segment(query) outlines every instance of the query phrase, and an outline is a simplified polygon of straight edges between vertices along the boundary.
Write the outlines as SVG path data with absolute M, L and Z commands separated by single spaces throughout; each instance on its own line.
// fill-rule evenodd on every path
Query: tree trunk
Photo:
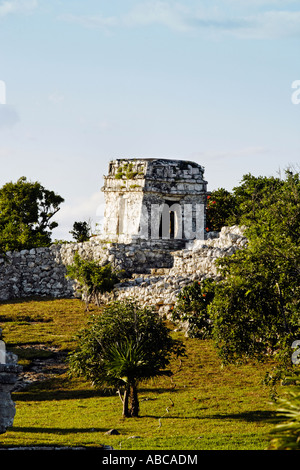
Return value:
M 138 397 L 137 388 L 136 384 L 132 383 L 130 387 L 130 402 L 131 406 L 130 411 L 130 416 L 134 417 L 138 417 L 139 413 L 139 402 Z
M 130 390 L 128 386 L 127 386 L 124 393 L 123 398 L 123 417 L 128 417 L 130 416 L 128 408 L 129 400 L 129 392 Z

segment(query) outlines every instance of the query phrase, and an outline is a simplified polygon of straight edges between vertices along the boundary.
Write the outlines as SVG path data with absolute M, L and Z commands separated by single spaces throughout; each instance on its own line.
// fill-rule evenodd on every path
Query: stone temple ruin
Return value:
M 177 160 L 153 159 L 136 159 L 128 160 L 123 159 L 110 162 L 108 175 L 104 177 L 104 185 L 102 189 L 105 195 L 105 219 L 102 237 L 112 242 L 123 243 L 129 243 L 135 240 L 150 240 L 156 243 L 161 240 L 169 240 L 169 249 L 175 249 L 181 246 L 180 242 L 196 238 L 204 239 L 206 197 L 207 193 L 207 182 L 203 180 L 204 168 L 193 162 Z

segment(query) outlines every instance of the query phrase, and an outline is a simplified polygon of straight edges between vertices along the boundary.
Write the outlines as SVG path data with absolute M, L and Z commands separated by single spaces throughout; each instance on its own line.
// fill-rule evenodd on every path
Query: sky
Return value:
M 245 174 L 276 176 L 290 166 L 297 166 L 300 162 L 300 1 L 294 0 L 69 0 L 0 0 L 0 186 L 24 176 L 31 181 L 39 181 L 46 189 L 53 190 L 65 200 L 55 218 L 59 225 L 53 232 L 53 239 L 73 239 L 69 233 L 75 221 L 91 221 L 94 228 L 101 221 L 104 209 L 103 175 L 107 174 L 109 161 L 116 158 L 163 158 L 191 160 L 205 166 L 205 176 L 210 191 L 222 187 L 230 191 L 239 184 Z

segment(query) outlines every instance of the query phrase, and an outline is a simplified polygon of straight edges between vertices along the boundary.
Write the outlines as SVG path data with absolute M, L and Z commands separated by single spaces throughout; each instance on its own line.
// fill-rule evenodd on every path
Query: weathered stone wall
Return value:
M 220 233 L 214 239 L 214 235 L 207 240 L 196 240 L 192 243 L 188 244 L 186 250 L 177 251 L 174 255 L 174 263 L 172 268 L 170 271 L 170 275 L 181 273 L 188 275 L 196 274 L 210 276 L 216 276 L 217 272 L 215 260 L 221 257 L 233 255 L 238 249 L 245 248 L 247 245 L 247 240 L 243 234 L 244 229 L 237 226 L 231 227 L 223 227 Z
M 243 235 L 243 230 L 238 227 L 224 227 L 219 234 L 212 234 L 208 240 L 197 240 L 190 242 L 186 248 L 182 248 L 182 241 L 178 240 L 176 251 L 170 251 L 169 240 L 156 242 L 137 240 L 130 244 L 124 244 L 106 243 L 95 237 L 88 242 L 53 245 L 47 248 L 39 248 L 7 253 L 7 262 L 0 257 L 0 301 L 35 296 L 50 296 L 58 298 L 74 296 L 74 282 L 66 278 L 66 266 L 72 263 L 75 252 L 85 259 L 96 260 L 102 265 L 109 262 L 116 270 L 124 270 L 127 278 L 116 286 L 114 293 L 115 298 L 123 299 L 128 297 L 132 297 L 144 304 L 157 305 L 161 311 L 169 311 L 176 301 L 176 296 L 183 286 L 190 284 L 194 280 L 217 276 L 215 260 L 223 256 L 230 256 L 238 249 L 244 248 L 247 244 L 247 240 Z M 174 239 L 171 244 L 174 248 Z
M 72 286 L 65 278 L 65 267 L 61 262 L 59 246 L 54 245 L 48 248 L 38 248 L 30 250 L 23 250 L 19 252 L 10 252 L 6 253 L 6 258 L 0 258 L 0 300 L 6 300 L 31 296 L 44 296 L 51 295 L 55 297 L 63 297 L 71 295 L 72 291 Z
M 201 280 L 210 277 L 217 278 L 218 274 L 215 262 L 218 258 L 232 255 L 239 249 L 247 247 L 247 239 L 243 236 L 244 229 L 236 226 L 232 227 L 224 227 L 219 234 L 212 234 L 212 238 L 204 241 L 196 240 L 189 245 L 187 249 L 177 251 L 172 253 L 174 261 L 172 268 L 153 269 L 151 275 L 135 275 L 133 279 L 126 280 L 117 285 L 114 291 L 114 295 L 116 299 L 121 300 L 128 298 L 132 298 L 138 301 L 143 305 L 153 305 L 157 307 L 160 313 L 167 314 L 171 311 L 176 302 L 176 298 L 181 289 L 195 280 Z
M 0 301 L 36 296 L 70 297 L 74 296 L 74 282 L 66 278 L 66 266 L 72 263 L 76 250 L 82 258 L 99 261 L 101 265 L 109 263 L 117 270 L 122 270 L 129 276 L 133 273 L 149 273 L 152 267 L 171 267 L 173 263 L 173 258 L 170 251 L 169 241 L 167 240 L 156 243 L 152 241 L 136 241 L 130 244 L 114 244 L 103 242 L 96 237 L 85 243 L 70 243 L 45 247 L 6 253 L 6 258 L 0 258 Z M 182 241 L 178 240 L 177 245 L 179 250 L 182 246 Z

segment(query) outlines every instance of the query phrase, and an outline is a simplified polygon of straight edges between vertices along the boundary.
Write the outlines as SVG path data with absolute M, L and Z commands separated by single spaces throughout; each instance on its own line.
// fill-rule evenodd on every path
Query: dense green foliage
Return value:
M 269 449 L 276 450 L 300 450 L 300 376 L 298 371 L 294 376 L 286 378 L 285 385 L 287 388 L 285 395 L 281 397 L 278 401 L 277 418 L 279 422 L 271 431 L 271 439 Z
M 236 208 L 237 206 L 235 198 L 233 194 L 223 188 L 220 188 L 212 192 L 207 198 L 206 217 L 206 231 L 220 231 L 223 226 L 230 225 L 235 215 Z
M 59 224 L 50 220 L 59 210 L 59 205 L 64 201 L 62 197 L 46 189 L 38 182 L 28 182 L 25 177 L 21 177 L 16 183 L 10 182 L 4 185 L 0 190 L 0 252 L 27 249 L 42 246 L 49 246 L 51 242 L 51 231 Z
M 249 240 L 247 249 L 238 251 L 234 256 L 220 259 L 218 263 L 224 280 L 217 285 L 214 299 L 210 307 L 210 312 L 214 325 L 214 334 L 218 348 L 224 360 L 239 360 L 243 357 L 256 357 L 261 359 L 267 354 L 272 355 L 285 366 L 291 363 L 291 343 L 300 337 L 300 318 L 299 314 L 300 302 L 300 184 L 299 175 L 287 172 L 285 180 L 273 186 L 273 190 L 260 191 L 261 197 L 258 205 L 246 214 L 242 221 L 249 223 L 246 233 Z
M 222 188 L 212 191 L 207 200 L 207 231 L 220 231 L 223 226 L 240 225 L 248 225 L 253 221 L 257 220 L 257 215 L 259 211 L 265 204 L 268 196 L 280 189 L 285 184 L 281 178 L 257 176 L 247 174 L 243 176 L 241 183 L 230 192 Z
M 188 323 L 187 333 L 189 337 L 200 338 L 204 339 L 211 336 L 212 328 L 212 323 L 208 314 L 207 308 L 213 299 L 214 295 L 215 282 L 211 279 L 207 279 L 203 281 L 195 281 L 190 285 L 183 288 L 178 295 L 177 301 L 174 309 L 172 313 L 172 318 L 175 322 L 179 320 Z
M 152 377 L 172 374 L 167 368 L 173 353 L 179 355 L 184 353 L 183 344 L 178 340 L 172 339 L 170 332 L 154 309 L 146 308 L 141 308 L 131 300 L 124 302 L 113 302 L 105 306 L 101 315 L 92 318 L 88 327 L 78 334 L 78 349 L 71 354 L 69 362 L 71 371 L 78 375 L 82 375 L 99 387 L 110 387 L 117 389 L 123 402 L 123 417 L 138 416 L 139 408 L 137 389 L 139 383 Z
M 196 283 L 185 289 L 179 295 L 175 310 L 178 319 L 188 322 L 192 336 L 198 323 L 203 329 L 203 322 L 209 325 L 219 354 L 224 362 L 239 362 L 250 358 L 263 360 L 267 357 L 273 358 L 279 368 L 268 378 L 270 382 L 284 375 L 292 365 L 292 343 L 300 337 L 300 183 L 299 174 L 287 170 L 284 179 L 245 175 L 241 185 L 235 188 L 232 194 L 220 189 L 212 194 L 208 202 L 210 222 L 215 224 L 213 229 L 218 229 L 224 224 L 239 224 L 247 227 L 245 234 L 248 239 L 247 249 L 238 250 L 233 256 L 221 258 L 217 261 L 221 281 L 212 283 L 213 289 L 210 293 L 209 303 L 202 293 L 208 280 Z
M 89 224 L 85 221 L 83 222 L 74 222 L 73 226 L 73 230 L 69 232 L 73 237 L 76 242 L 83 242 L 88 241 L 91 236 L 91 229 Z
M 67 266 L 67 276 L 78 283 L 80 287 L 82 296 L 86 303 L 87 307 L 92 299 L 98 305 L 100 301 L 101 294 L 112 291 L 113 287 L 119 280 L 117 273 L 112 268 L 111 264 L 107 264 L 103 266 L 99 265 L 96 261 L 85 260 L 79 256 L 78 252 L 76 252 L 73 261 L 72 265 Z

